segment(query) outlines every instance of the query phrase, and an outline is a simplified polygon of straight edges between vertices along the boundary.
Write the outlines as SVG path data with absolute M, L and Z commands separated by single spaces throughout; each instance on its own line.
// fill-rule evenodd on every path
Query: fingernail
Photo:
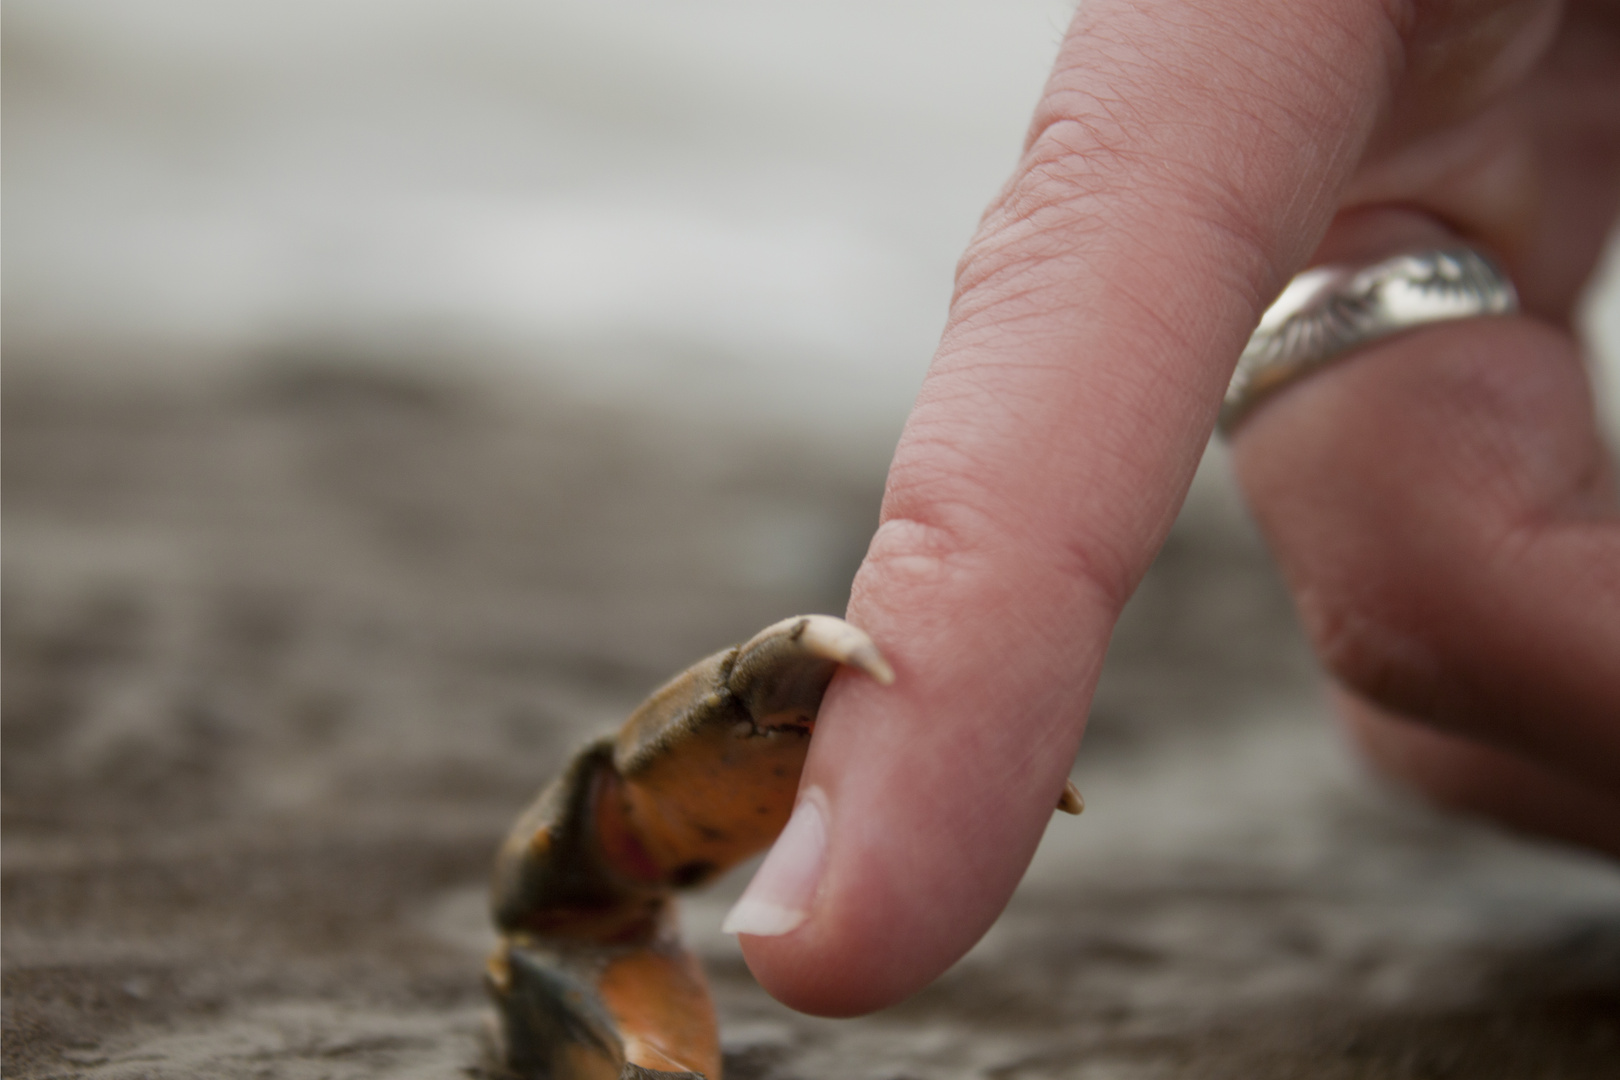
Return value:
M 728 914 L 722 925 L 723 932 L 756 936 L 781 936 L 794 930 L 806 920 L 822 872 L 826 845 L 825 796 L 819 788 L 811 787 L 802 794 L 787 824 L 742 896 Z

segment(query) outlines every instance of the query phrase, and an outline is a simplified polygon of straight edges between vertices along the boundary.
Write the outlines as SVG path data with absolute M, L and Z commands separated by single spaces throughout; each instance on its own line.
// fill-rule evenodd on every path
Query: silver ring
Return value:
M 1517 295 L 1510 281 L 1494 263 L 1474 249 L 1462 246 L 1402 254 L 1367 267 L 1325 266 L 1298 274 L 1266 312 L 1239 359 L 1219 414 L 1218 431 L 1228 437 L 1250 410 L 1279 389 L 1352 350 L 1373 341 L 1435 322 L 1512 313 L 1518 309 Z

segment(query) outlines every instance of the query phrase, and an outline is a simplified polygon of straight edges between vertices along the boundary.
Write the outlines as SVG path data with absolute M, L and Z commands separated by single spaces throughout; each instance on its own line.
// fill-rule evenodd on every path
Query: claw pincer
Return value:
M 516 823 L 496 856 L 492 907 L 501 942 L 489 960 L 487 983 L 498 1008 L 504 1065 L 519 1076 L 561 1080 L 699 1074 L 719 1080 L 720 1052 L 714 1011 L 699 964 L 676 937 L 673 890 L 703 883 L 771 844 L 791 812 L 813 725 L 823 694 L 839 664 L 854 666 L 886 685 L 894 675 L 866 634 L 835 617 L 803 616 L 778 622 L 742 645 L 709 657 L 663 686 L 635 711 L 618 734 L 587 745 Z

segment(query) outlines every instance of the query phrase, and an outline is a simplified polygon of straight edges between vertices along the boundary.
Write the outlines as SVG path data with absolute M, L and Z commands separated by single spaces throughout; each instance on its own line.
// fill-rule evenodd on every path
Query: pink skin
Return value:
M 1524 317 L 1430 329 L 1374 347 L 1284 392 L 1253 414 L 1233 442 L 1239 472 L 1329 668 L 1343 683 L 1349 723 L 1375 764 L 1448 804 L 1620 855 L 1620 513 L 1567 318 L 1616 212 L 1620 169 L 1620 8 L 1507 0 L 1232 0 L 1094 0 L 1081 7 L 1039 108 L 1025 154 L 963 259 L 945 337 L 894 458 L 881 524 L 855 585 L 848 616 L 876 639 L 899 676 L 892 688 L 843 674 L 829 690 L 804 776 L 827 814 L 825 852 L 773 857 L 795 881 L 821 866 L 802 924 L 784 935 L 741 937 L 752 970 L 775 996 L 804 1011 L 845 1016 L 887 1005 L 919 989 L 967 950 L 1002 909 L 1031 856 L 1073 758 L 1112 624 L 1168 531 L 1207 439 L 1233 362 L 1262 308 L 1292 274 L 1314 260 L 1367 257 L 1458 234 L 1499 254 L 1522 289 Z

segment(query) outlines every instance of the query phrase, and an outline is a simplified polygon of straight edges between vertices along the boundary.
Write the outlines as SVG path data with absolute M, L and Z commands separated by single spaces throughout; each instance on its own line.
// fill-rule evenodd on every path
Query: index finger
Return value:
M 1114 620 L 1168 531 L 1207 440 L 1232 364 L 1263 307 L 1319 240 L 1389 94 L 1403 46 L 1390 7 L 1375 0 L 1268 0 L 1217 7 L 1183 0 L 1087 2 L 1071 26 L 1015 175 L 990 208 L 962 264 L 944 339 L 894 457 L 880 526 L 855 584 L 848 618 L 872 634 L 898 673 L 893 688 L 840 679 L 827 695 L 794 817 L 732 918 L 754 972 L 774 995 L 805 1011 L 844 1015 L 886 1005 L 919 988 L 969 948 L 1005 905 L 1064 786 Z

